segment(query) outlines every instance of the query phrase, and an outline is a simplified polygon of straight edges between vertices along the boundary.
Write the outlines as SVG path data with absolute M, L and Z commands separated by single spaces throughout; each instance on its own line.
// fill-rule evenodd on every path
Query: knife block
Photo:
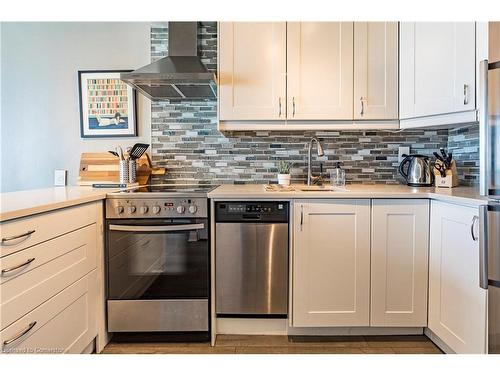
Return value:
M 458 179 L 458 175 L 455 160 L 452 160 L 450 168 L 446 170 L 446 177 L 442 177 L 438 170 L 434 168 L 435 182 L 435 187 L 443 187 L 450 188 L 455 187 L 459 185 Z M 435 163 L 441 165 L 442 163 L 439 159 Z

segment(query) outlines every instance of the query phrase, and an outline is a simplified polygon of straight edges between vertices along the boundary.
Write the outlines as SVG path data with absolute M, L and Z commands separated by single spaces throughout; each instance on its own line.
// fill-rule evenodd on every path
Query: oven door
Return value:
M 108 247 L 107 251 L 108 291 L 108 299 L 114 300 L 161 299 L 179 299 L 208 298 L 208 278 L 209 252 L 207 219 L 184 220 L 180 219 L 170 220 L 152 220 L 108 220 Z
M 209 231 L 207 219 L 135 219 L 107 220 L 107 246 L 106 250 L 108 326 L 110 332 L 127 331 L 203 331 L 208 329 L 209 261 Z

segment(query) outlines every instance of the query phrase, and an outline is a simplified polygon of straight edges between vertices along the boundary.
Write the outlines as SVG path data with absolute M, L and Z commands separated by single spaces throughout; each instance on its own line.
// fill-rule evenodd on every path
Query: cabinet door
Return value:
M 478 215 L 477 209 L 433 201 L 431 207 L 431 229 L 429 275 L 429 322 L 428 327 L 453 350 L 458 353 L 485 353 L 486 347 L 486 290 L 479 288 L 479 243 L 472 238 L 474 216 Z
M 403 22 L 400 27 L 400 115 L 401 119 L 475 110 L 475 22 L 415 22 L 411 23 Z
M 292 318 L 295 327 L 369 326 L 370 256 L 370 204 L 369 200 L 339 200 L 296 201 L 294 205 L 294 223 Z
M 354 119 L 366 119 L 385 120 L 398 119 L 398 22 L 354 22 Z
M 287 26 L 287 94 L 288 98 L 287 115 L 288 119 L 313 120 L 323 120 L 352 119 L 353 75 L 353 22 L 289 22 Z
M 425 199 L 420 200 L 416 199 L 377 199 L 372 201 L 372 235 L 371 258 L 371 326 L 425 327 L 427 322 L 428 251 L 429 215 L 429 201 Z
M 286 22 L 220 22 L 219 27 L 219 84 L 218 88 L 219 102 L 219 120 L 277 120 L 286 118 Z

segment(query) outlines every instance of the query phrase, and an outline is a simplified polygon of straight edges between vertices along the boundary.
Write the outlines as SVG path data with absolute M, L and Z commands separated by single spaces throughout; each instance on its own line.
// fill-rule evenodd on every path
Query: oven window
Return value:
M 181 299 L 208 298 L 209 274 L 209 250 L 207 220 L 202 220 L 194 221 L 151 223 L 143 222 L 126 223 L 118 221 L 108 223 L 107 271 L 108 287 L 108 299 Z M 164 225 L 169 231 L 157 231 L 160 225 Z M 148 226 L 156 230 L 148 232 Z M 142 231 L 133 231 L 138 227 Z M 175 230 L 174 226 L 183 229 Z

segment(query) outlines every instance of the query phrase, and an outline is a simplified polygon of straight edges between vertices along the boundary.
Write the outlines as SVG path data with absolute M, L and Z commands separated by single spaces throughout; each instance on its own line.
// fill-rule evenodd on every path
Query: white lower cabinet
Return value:
M 372 201 L 371 290 L 371 309 L 370 326 L 407 327 L 425 327 L 427 323 L 428 252 L 429 224 L 429 201 L 425 199 L 377 199 Z
M 429 329 L 450 348 L 457 353 L 486 353 L 487 327 L 487 292 L 479 287 L 479 244 L 474 226 L 477 221 L 478 209 L 433 201 L 431 205 L 429 284 Z
M 334 200 L 298 200 L 294 202 L 293 276 L 292 309 L 292 326 L 299 327 L 369 326 L 370 258 L 370 201 L 366 199 L 355 200 L 336 199 Z
M 90 273 L 47 301 L 0 332 L 0 337 L 3 353 L 35 354 L 42 353 L 53 354 L 64 353 L 79 354 L 90 344 L 96 335 L 96 328 L 97 280 L 96 270 Z
M 97 336 L 96 349 L 101 350 L 105 344 L 103 280 L 102 274 L 103 238 L 103 211 L 102 202 L 95 202 L 0 223 L 2 234 L 7 231 L 13 236 L 31 231 L 33 236 L 24 234 L 19 241 L 13 241 L 2 246 L 0 257 L 0 349 L 2 353 L 79 353 L 93 346 L 93 341 Z

